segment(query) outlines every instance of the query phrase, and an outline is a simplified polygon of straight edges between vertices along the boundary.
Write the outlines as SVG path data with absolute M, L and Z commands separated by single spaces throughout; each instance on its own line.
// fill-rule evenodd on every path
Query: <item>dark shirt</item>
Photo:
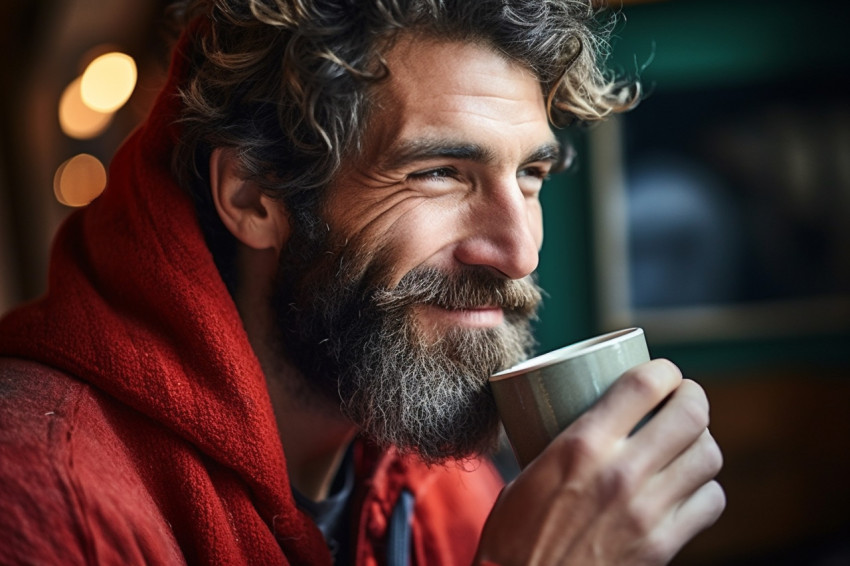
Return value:
M 311 516 L 324 536 L 336 564 L 340 565 L 350 563 L 351 522 L 350 513 L 350 502 L 354 487 L 355 474 L 351 447 L 349 448 L 332 483 L 328 497 L 320 501 L 313 501 L 293 488 L 293 493 L 297 506 Z

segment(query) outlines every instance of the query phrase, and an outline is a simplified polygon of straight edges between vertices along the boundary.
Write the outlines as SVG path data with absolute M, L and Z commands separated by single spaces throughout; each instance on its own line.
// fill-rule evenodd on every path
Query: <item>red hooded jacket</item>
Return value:
M 319 529 L 294 503 L 283 452 L 264 377 L 235 308 L 202 237 L 190 198 L 179 189 L 169 170 L 180 104 L 176 91 L 185 63 L 178 47 L 167 84 L 147 121 L 123 145 L 111 163 L 108 187 L 100 198 L 68 218 L 53 241 L 48 293 L 38 301 L 19 308 L 0 321 L 0 509 L 0 564 L 331 564 L 331 557 Z M 412 558 L 413 564 L 471 564 L 484 521 L 501 487 L 501 479 L 489 463 L 475 462 L 431 468 L 391 451 L 382 454 L 362 440 L 355 447 L 356 488 L 352 534 L 357 565 L 384 564 L 389 520 L 402 489 L 413 493 Z

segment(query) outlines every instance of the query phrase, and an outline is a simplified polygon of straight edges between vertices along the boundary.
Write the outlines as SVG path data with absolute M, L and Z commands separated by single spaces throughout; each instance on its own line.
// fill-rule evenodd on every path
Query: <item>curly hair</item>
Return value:
M 186 0 L 172 6 L 172 13 L 186 22 L 198 20 L 189 50 L 192 72 L 183 90 L 182 133 L 175 156 L 176 172 L 182 184 L 194 192 L 204 224 L 214 221 L 206 183 L 206 166 L 211 148 L 226 147 L 236 150 L 243 173 L 257 181 L 269 194 L 285 201 L 294 222 L 307 230 L 324 188 L 331 182 L 345 157 L 360 149 L 370 109 L 370 89 L 389 74 L 381 55 L 401 33 L 407 31 L 438 39 L 468 41 L 487 45 L 533 71 L 541 84 L 551 122 L 560 127 L 574 121 L 590 122 L 635 105 L 639 94 L 638 84 L 613 79 L 603 70 L 612 20 L 603 20 L 590 0 Z M 207 228 L 207 239 L 222 240 Z

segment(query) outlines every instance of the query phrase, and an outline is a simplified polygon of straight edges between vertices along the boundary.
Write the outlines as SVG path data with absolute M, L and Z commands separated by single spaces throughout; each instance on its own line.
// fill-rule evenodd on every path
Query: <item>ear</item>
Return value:
M 234 150 L 227 148 L 217 148 L 212 151 L 210 159 L 210 188 L 215 207 L 223 223 L 236 238 L 248 247 L 260 250 L 272 248 L 279 252 L 289 238 L 291 228 L 286 209 L 282 203 L 267 196 L 255 182 L 242 176 Z

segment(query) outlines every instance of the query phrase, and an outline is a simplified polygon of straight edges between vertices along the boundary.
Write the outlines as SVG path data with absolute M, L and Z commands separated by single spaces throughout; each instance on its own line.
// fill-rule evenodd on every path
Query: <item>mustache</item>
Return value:
M 378 288 L 373 294 L 372 303 L 387 313 L 417 304 L 428 304 L 451 310 L 455 310 L 494 306 L 524 317 L 533 317 L 542 299 L 542 291 L 531 275 L 517 280 L 501 277 L 482 267 L 469 267 L 455 273 L 447 273 L 432 267 L 420 267 L 408 272 L 394 288 Z

